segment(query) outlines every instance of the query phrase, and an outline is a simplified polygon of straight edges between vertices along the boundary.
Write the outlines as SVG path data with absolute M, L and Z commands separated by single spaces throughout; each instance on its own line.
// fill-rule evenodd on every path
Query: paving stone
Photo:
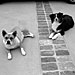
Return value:
M 42 29 L 44 28 L 40 29 L 38 29 L 38 32 L 49 32 L 47 28 Z
M 49 5 L 49 2 L 44 2 L 46 3 L 42 3 L 45 5 Z
M 48 26 L 44 26 L 40 25 L 40 26 L 37 27 L 40 28 L 44 28 L 42 29 L 47 28 L 48 28 Z
M 44 15 L 44 12 L 40 12 L 38 13 L 36 14 L 38 15 Z
M 38 11 L 43 10 L 43 7 L 39 8 L 35 9 Z
M 53 72 L 48 72 L 42 74 L 44 75 L 59 75 L 59 72 L 57 71 Z
M 49 36 L 49 32 L 39 32 L 39 36 Z
M 48 33 L 50 32 L 42 32 L 38 34 L 41 35 L 45 35 L 45 36 L 50 34 Z
M 53 56 L 54 55 L 54 51 L 41 51 L 41 56 Z
M 70 56 L 59 56 L 58 58 L 57 56 L 57 61 L 60 62 L 67 62 L 72 61 Z
M 49 16 L 47 16 L 47 20 L 51 21 L 49 20 L 51 20 Z M 52 23 L 48 24 L 51 25 L 51 24 Z M 49 22 L 48 21 L 48 23 L 49 23 Z
M 51 10 L 50 7 L 48 11 L 48 9 L 44 9 L 47 11 L 44 12 L 48 15 L 49 15 L 53 12 L 49 10 Z
M 55 57 L 42 57 L 41 60 L 42 64 L 44 62 L 56 62 L 56 61 Z
M 50 35 L 39 35 L 39 37 L 43 37 L 44 38 L 45 37 L 48 41 L 48 36 Z M 42 40 L 43 40 L 43 39 L 42 38 Z
M 75 71 L 63 71 L 59 73 L 61 74 L 59 75 L 75 75 Z
M 45 8 L 45 10 L 46 12 L 51 13 L 51 9 L 49 8 Z
M 56 39 L 59 40 L 64 40 L 64 37 L 62 36 L 60 36 Z
M 37 15 L 45 15 L 44 12 L 45 11 L 39 11 L 38 10 Z
M 40 50 L 52 50 L 53 48 L 53 46 L 51 45 L 43 45 L 45 46 L 40 46 Z
M 40 65 L 42 66 L 42 70 L 45 71 L 57 70 L 58 70 L 57 64 L 55 63 L 49 63 L 45 64 Z
M 69 50 L 57 50 L 56 53 L 57 56 L 61 56 L 70 55 L 68 51 Z
M 75 64 L 74 66 L 73 62 L 67 62 L 65 63 L 58 63 L 59 69 L 62 70 L 68 70 L 75 71 Z
M 36 8 L 39 8 L 43 6 L 43 4 L 41 3 L 36 3 Z
M 37 13 L 40 12 L 44 12 L 43 8 L 42 10 L 38 10 Z M 37 9 L 38 9 L 38 8 L 37 7 Z
M 45 21 L 47 19 L 40 17 L 36 18 L 39 20 L 37 21 Z M 41 26 L 41 25 L 37 25 L 40 26 Z M 43 26 L 44 25 L 42 25 L 42 26 Z
M 48 21 L 44 20 L 46 21 L 41 20 L 40 22 L 38 19 L 38 22 L 45 23 Z
M 39 36 L 39 40 L 48 40 L 48 36 Z
M 46 20 L 45 17 L 46 16 L 40 15 L 37 16 L 38 21 L 41 20 Z
M 47 17 L 47 20 L 50 20 L 50 17 Z M 49 22 L 48 21 L 48 23 L 49 23 Z M 51 25 L 51 24 L 50 23 L 50 25 Z
M 55 44 L 54 46 L 56 50 L 66 50 L 67 49 L 66 44 Z
M 46 15 L 48 15 L 52 14 L 52 11 L 45 11 Z M 50 9 L 49 8 L 49 10 L 50 10 Z
M 41 28 L 38 28 L 38 30 L 45 30 L 50 31 L 47 29 L 49 29 L 47 25 L 41 25 L 37 26 Z
M 45 21 L 39 21 L 38 24 L 41 25 L 47 25 L 47 22 Z
M 42 10 L 38 10 L 37 13 L 40 12 L 44 12 L 43 8 Z M 37 9 L 38 9 L 38 8 L 37 7 Z
M 50 6 L 51 5 L 44 5 L 45 10 L 46 9 L 50 9 Z M 50 10 L 50 11 L 51 11 L 52 10 Z
M 53 44 L 65 44 L 65 41 L 63 40 L 53 40 Z
M 39 40 L 39 42 L 40 46 L 47 45 L 51 45 L 52 44 L 52 40 Z

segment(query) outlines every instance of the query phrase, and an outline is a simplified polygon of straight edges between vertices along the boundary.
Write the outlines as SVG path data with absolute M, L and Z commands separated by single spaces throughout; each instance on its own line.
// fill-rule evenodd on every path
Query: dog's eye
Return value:
M 8 39 L 8 37 L 5 37 L 5 39 Z
M 14 39 L 12 38 L 14 37 L 10 37 L 10 40 Z

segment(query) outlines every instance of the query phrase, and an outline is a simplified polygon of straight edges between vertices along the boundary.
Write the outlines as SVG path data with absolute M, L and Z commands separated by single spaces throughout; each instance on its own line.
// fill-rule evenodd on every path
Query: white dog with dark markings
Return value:
M 22 44 L 24 40 L 25 37 L 34 37 L 34 35 L 30 32 L 27 30 L 26 29 L 22 30 L 18 27 L 14 27 L 9 33 L 7 32 L 8 31 L 2 30 L 3 41 L 4 45 L 7 50 L 8 59 L 10 59 L 8 60 L 12 59 L 11 49 L 12 50 L 18 48 L 22 49 L 21 50 L 22 55 L 26 55 L 26 52 L 22 46 Z

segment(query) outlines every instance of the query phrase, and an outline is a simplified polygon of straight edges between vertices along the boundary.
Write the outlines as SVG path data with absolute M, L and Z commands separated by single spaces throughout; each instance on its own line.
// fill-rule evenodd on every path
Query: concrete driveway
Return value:
M 14 51 L 12 51 L 13 57 L 13 59 L 11 61 L 7 60 L 7 55 L 5 51 L 6 51 L 2 42 L 2 37 L 0 34 L 0 75 L 41 75 L 41 70 L 40 61 L 40 57 L 39 52 L 40 52 L 38 44 L 38 29 L 37 25 L 36 12 L 36 4 L 34 3 L 9 3 L 11 4 L 6 4 L 0 5 L 0 33 L 2 29 L 6 29 L 9 32 L 13 27 L 18 26 L 21 28 L 25 28 L 32 32 L 36 37 L 32 39 L 33 38 L 26 38 L 23 44 L 25 49 L 27 53 L 27 55 L 26 56 L 22 56 L 19 49 L 18 49 Z

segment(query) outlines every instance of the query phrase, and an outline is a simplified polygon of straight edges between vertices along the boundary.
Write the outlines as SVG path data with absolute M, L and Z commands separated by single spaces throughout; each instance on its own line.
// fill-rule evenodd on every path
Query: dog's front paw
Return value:
M 60 33 L 57 34 L 52 37 L 53 40 L 57 39 L 60 35 Z
M 54 34 L 55 33 L 51 33 L 49 37 L 49 39 L 53 39 L 52 38 Z
M 11 60 L 12 58 L 12 57 L 11 53 L 8 53 L 8 60 Z
M 21 47 L 21 52 L 24 57 L 26 54 L 25 50 L 22 48 Z

